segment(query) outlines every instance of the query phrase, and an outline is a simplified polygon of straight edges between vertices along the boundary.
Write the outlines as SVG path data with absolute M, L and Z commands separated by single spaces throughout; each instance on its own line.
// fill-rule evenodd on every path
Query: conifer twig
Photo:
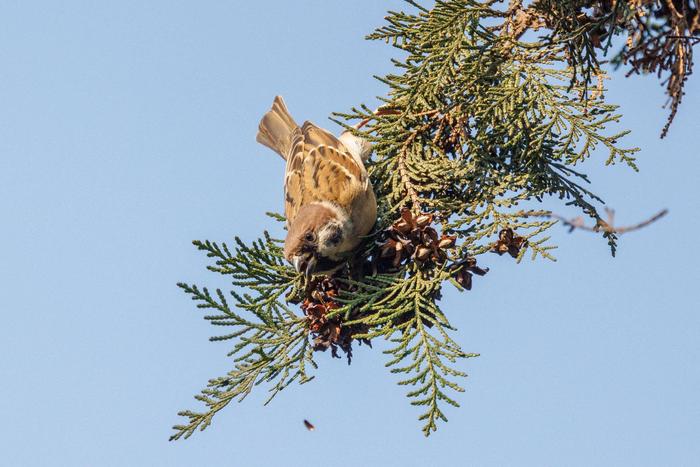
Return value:
M 412 132 L 401 147 L 397 156 L 398 162 L 398 166 L 402 183 L 408 194 L 411 200 L 412 204 L 411 210 L 415 213 L 419 213 L 421 209 L 421 204 L 415 187 L 412 182 L 407 169 L 406 162 L 407 153 L 411 145 L 416 138 L 417 132 Z

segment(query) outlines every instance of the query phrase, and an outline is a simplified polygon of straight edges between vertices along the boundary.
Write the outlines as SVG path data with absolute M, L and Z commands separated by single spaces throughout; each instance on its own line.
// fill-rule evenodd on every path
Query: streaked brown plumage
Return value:
M 339 138 L 307 121 L 300 128 L 290 115 L 281 97 L 277 96 L 270 111 L 265 114 L 260 122 L 257 141 L 275 151 L 286 160 L 285 183 L 285 212 L 288 230 L 284 251 L 285 257 L 299 270 L 304 270 L 307 274 L 331 270 L 341 262 L 345 256 L 357 246 L 363 236 L 369 233 L 376 220 L 376 199 L 363 162 L 371 152 L 370 144 L 346 131 Z

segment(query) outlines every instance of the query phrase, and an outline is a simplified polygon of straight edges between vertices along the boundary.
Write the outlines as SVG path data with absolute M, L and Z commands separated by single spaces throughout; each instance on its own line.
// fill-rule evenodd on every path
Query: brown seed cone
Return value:
M 453 276 L 456 282 L 461 286 L 467 290 L 471 290 L 473 275 L 483 276 L 488 272 L 488 268 L 482 268 L 478 266 L 476 258 L 472 257 L 468 257 L 464 260 L 462 260 L 461 268 Z
M 527 239 L 516 234 L 514 232 L 510 227 L 499 231 L 499 239 L 493 245 L 491 251 L 498 254 L 499 256 L 507 253 L 514 258 L 517 258 L 522 248 L 527 246 Z

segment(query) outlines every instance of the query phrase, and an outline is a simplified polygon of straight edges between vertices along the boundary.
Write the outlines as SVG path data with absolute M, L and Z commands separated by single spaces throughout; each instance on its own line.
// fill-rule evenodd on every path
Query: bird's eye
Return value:
M 304 240 L 309 243 L 311 243 L 315 241 L 315 234 L 312 232 L 307 232 L 304 237 Z

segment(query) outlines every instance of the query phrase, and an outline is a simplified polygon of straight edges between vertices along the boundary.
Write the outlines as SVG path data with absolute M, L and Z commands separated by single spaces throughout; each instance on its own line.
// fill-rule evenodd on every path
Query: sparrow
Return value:
M 377 214 L 376 198 L 364 164 L 371 154 L 372 148 L 370 143 L 346 130 L 338 137 L 308 121 L 299 126 L 290 115 L 282 97 L 278 96 L 274 99 L 272 107 L 261 119 L 256 140 L 279 154 L 286 162 L 284 181 L 285 211 L 287 226 L 287 234 L 284 245 L 284 256 L 298 272 L 304 272 L 307 277 L 315 273 L 328 273 L 337 269 L 370 231 L 375 223 Z

